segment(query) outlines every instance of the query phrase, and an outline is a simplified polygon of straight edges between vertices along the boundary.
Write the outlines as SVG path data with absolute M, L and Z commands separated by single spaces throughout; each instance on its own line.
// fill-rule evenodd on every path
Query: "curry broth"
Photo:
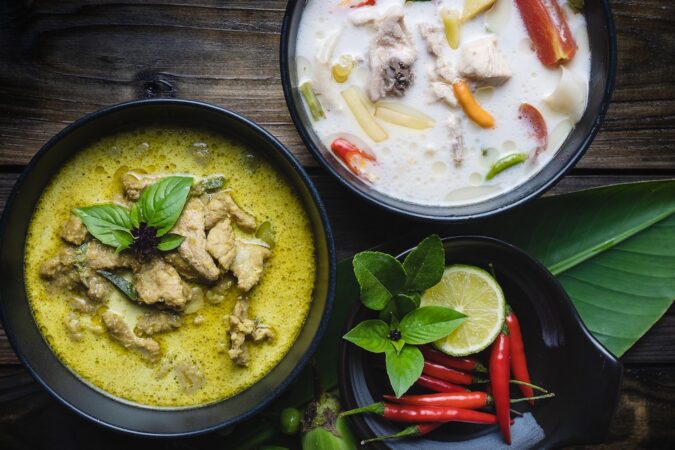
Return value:
M 50 346 L 62 362 L 82 378 L 115 396 L 146 405 L 169 407 L 198 405 L 230 397 L 252 385 L 278 364 L 294 342 L 309 310 L 315 277 L 314 243 L 309 220 L 300 200 L 287 180 L 266 161 L 233 140 L 211 132 L 192 129 L 147 127 L 105 137 L 79 153 L 54 176 L 37 204 L 27 237 L 25 267 L 27 294 L 37 323 Z M 232 312 L 237 295 L 236 289 L 231 289 L 222 303 L 215 305 L 208 303 L 196 313 L 184 316 L 182 326 L 175 331 L 154 336 L 161 346 L 162 356 L 157 364 L 146 363 L 136 352 L 125 349 L 104 332 L 97 335 L 102 307 L 98 311 L 81 341 L 72 341 L 64 326 L 64 320 L 71 311 L 68 302 L 69 293 L 51 289 L 39 276 L 40 263 L 53 256 L 64 245 L 59 236 L 59 226 L 68 218 L 71 208 L 98 203 L 108 203 L 123 192 L 118 175 L 128 169 L 142 169 L 148 172 L 187 173 L 202 176 L 218 173 L 224 174 L 237 202 L 256 217 L 259 223 L 269 219 L 276 231 L 276 241 L 261 281 L 250 293 L 250 317 L 272 326 L 276 335 L 273 341 L 249 346 L 250 364 L 245 368 L 238 367 L 227 355 L 226 316 Z M 203 388 L 191 393 L 182 388 L 174 372 L 165 370 L 168 362 L 192 362 L 199 366 L 205 378 Z M 132 320 L 149 308 L 138 306 L 116 295 L 109 302 L 109 308 Z M 194 318 L 198 315 L 204 316 L 203 324 L 194 324 Z

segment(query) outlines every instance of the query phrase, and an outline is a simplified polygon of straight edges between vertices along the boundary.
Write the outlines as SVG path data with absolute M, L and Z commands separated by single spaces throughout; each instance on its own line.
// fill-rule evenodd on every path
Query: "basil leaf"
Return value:
M 419 378 L 422 373 L 424 363 L 424 359 L 422 354 L 418 348 L 410 345 L 405 345 L 398 354 L 393 346 L 388 346 L 385 353 L 386 359 L 386 367 L 388 376 L 396 397 L 401 397 Z
M 162 236 L 157 247 L 158 250 L 163 251 L 169 251 L 174 249 L 181 245 L 185 238 L 185 237 L 175 234 L 170 233 Z
M 403 339 L 400 339 L 396 341 L 390 341 L 397 353 L 397 354 L 401 352 L 401 351 L 404 347 L 406 343 Z
M 445 254 L 442 242 L 438 235 L 431 235 L 425 239 L 414 249 L 408 254 L 404 261 L 403 266 L 407 276 L 405 288 L 408 291 L 415 291 L 420 292 L 430 288 L 437 284 L 441 280 L 445 266 Z
M 132 203 L 130 210 L 130 220 L 131 224 L 134 228 L 138 228 L 141 222 L 144 222 L 139 202 Z
M 409 294 L 396 294 L 393 298 L 380 313 L 380 320 L 389 321 L 394 317 L 398 318 L 403 317 L 410 312 L 419 307 L 420 303 L 420 298 L 419 294 L 407 295 Z
M 134 241 L 134 237 L 129 231 L 125 230 L 124 231 L 120 230 L 112 230 L 111 232 L 114 237 L 120 244 L 116 249 L 116 253 L 119 253 L 124 250 L 128 248 L 132 245 Z
M 129 215 L 129 210 L 119 205 L 113 204 L 102 204 L 73 209 L 73 213 L 79 217 L 83 222 L 88 231 L 97 239 L 104 244 L 115 247 L 121 246 L 122 244 L 111 231 L 128 231 L 132 227 Z
M 408 344 L 419 345 L 426 344 L 440 339 L 446 336 L 456 329 L 467 317 L 463 314 L 452 309 L 440 306 L 427 306 L 415 310 L 408 314 L 401 320 L 399 328 L 403 338 Z
M 111 272 L 104 270 L 97 270 L 97 273 L 109 281 L 118 289 L 130 299 L 136 301 L 138 298 L 137 292 L 133 284 L 121 276 Z
M 140 212 L 144 222 L 150 227 L 155 227 L 157 230 L 157 236 L 162 236 L 169 232 L 174 226 L 180 215 L 187 200 L 193 180 L 192 177 L 172 176 L 163 179 L 145 188 L 139 198 Z
M 383 253 L 367 251 L 357 254 L 353 260 L 353 264 L 354 272 L 360 286 L 361 300 L 364 305 L 369 308 L 375 310 L 381 310 L 385 308 L 393 296 L 401 291 L 404 285 L 406 276 L 403 267 L 398 260 L 389 255 Z
M 372 353 L 383 353 L 389 347 L 389 327 L 385 322 L 378 320 L 367 320 L 360 323 L 346 334 L 342 337 L 346 340 Z

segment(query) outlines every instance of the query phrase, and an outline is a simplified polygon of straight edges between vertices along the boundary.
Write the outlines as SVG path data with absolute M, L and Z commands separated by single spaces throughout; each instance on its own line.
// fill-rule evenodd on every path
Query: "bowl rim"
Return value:
M 293 16 L 297 8 L 304 7 L 308 1 L 288 1 L 282 24 L 279 54 L 282 86 L 286 103 L 293 123 L 303 142 L 313 155 L 314 159 L 340 183 L 359 198 L 382 209 L 400 216 L 408 217 L 425 222 L 444 223 L 457 223 L 468 222 L 498 215 L 538 198 L 555 185 L 574 167 L 587 151 L 598 132 L 608 109 L 615 83 L 617 60 L 617 42 L 613 16 L 608 0 L 600 0 L 604 12 L 608 42 L 608 60 L 606 84 L 596 117 L 594 117 L 589 131 L 578 148 L 555 174 L 535 189 L 516 200 L 478 213 L 447 215 L 437 215 L 414 211 L 391 203 L 391 200 L 399 200 L 384 194 L 387 200 L 380 200 L 366 190 L 362 189 L 342 175 L 314 143 L 307 128 L 303 124 L 300 113 L 300 106 L 294 101 L 290 68 L 289 49 L 291 44 L 290 31 Z M 401 200 L 402 204 L 420 205 Z M 514 191 L 512 189 L 499 195 L 506 195 Z M 522 183 L 527 183 L 531 178 Z M 461 208 L 465 205 L 457 205 Z
M 589 331 L 567 293 L 558 280 L 540 261 L 521 248 L 503 240 L 487 235 L 464 234 L 446 236 L 441 238 L 444 245 L 448 242 L 456 242 L 474 244 L 488 244 L 495 245 L 530 262 L 533 268 L 546 278 L 546 281 L 552 284 L 564 300 L 560 306 L 569 311 L 572 319 L 578 326 L 581 333 L 588 341 L 592 348 L 616 374 L 616 388 L 611 402 L 611 410 L 607 417 L 607 428 L 603 430 L 597 430 L 594 435 L 589 438 L 587 443 L 606 437 L 611 422 L 617 411 L 623 379 L 623 364 L 619 358 L 615 356 Z M 352 357 L 348 356 L 355 350 L 348 341 L 342 340 L 338 347 L 338 385 L 341 399 L 349 398 L 353 403 L 354 397 L 347 361 Z M 399 260 L 416 248 L 411 239 L 406 239 L 402 242 L 394 242 L 388 243 L 378 249 L 379 251 L 390 252 Z M 356 318 L 366 309 L 357 298 L 355 306 L 344 325 L 343 332 L 346 333 L 355 323 Z M 361 416 L 349 416 L 350 424 L 363 436 L 371 432 L 370 428 Z M 385 442 L 375 442 L 373 448 L 380 450 L 392 448 Z M 585 442 L 558 442 L 557 446 L 562 445 L 577 445 Z
M 228 109 L 199 100 L 168 98 L 153 98 L 149 99 L 137 99 L 108 106 L 87 114 L 76 120 L 61 130 L 45 143 L 22 170 L 11 191 L 0 218 L 0 237 L 4 236 L 10 221 L 10 214 L 27 176 L 37 164 L 56 144 L 73 131 L 104 116 L 131 108 L 142 108 L 148 105 L 162 105 L 168 107 L 182 107 L 204 109 L 230 119 L 259 136 L 288 162 L 308 191 L 318 214 L 326 243 L 327 265 L 327 281 L 325 307 L 315 334 L 305 352 L 286 376 L 271 392 L 244 413 L 230 419 L 209 426 L 186 431 L 165 433 L 134 430 L 108 422 L 78 408 L 50 386 L 32 365 L 19 346 L 16 337 L 16 330 L 7 325 L 6 317 L 10 314 L 0 292 L 0 319 L 9 342 L 22 364 L 39 384 L 63 405 L 80 416 L 98 425 L 128 434 L 154 438 L 188 437 L 207 433 L 243 421 L 259 412 L 286 390 L 307 364 L 319 345 L 328 324 L 334 301 L 336 281 L 336 253 L 333 233 L 325 206 L 313 181 L 295 156 L 275 137 L 268 131 L 247 117 Z M 160 409 L 146 406 L 117 397 L 84 380 L 54 355 L 62 365 L 82 383 L 81 388 L 88 388 L 96 390 L 116 402 L 139 409 L 165 413 L 170 413 L 177 410 L 172 408 Z M 188 411 L 210 406 L 226 401 L 231 397 L 227 399 L 177 409 L 184 411 Z M 46 351 L 54 353 L 38 330 Z M 269 373 L 268 371 L 257 383 L 261 382 Z M 0 249 L 4 246 L 0 238 Z

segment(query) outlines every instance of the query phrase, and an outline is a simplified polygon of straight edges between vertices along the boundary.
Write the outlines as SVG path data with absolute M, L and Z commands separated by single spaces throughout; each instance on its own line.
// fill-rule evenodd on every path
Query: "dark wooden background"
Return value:
M 44 0 L 24 1 L 0 1 L 0 210 L 24 165 L 50 137 L 80 116 L 111 104 L 141 97 L 163 96 L 200 99 L 235 110 L 259 122 L 284 142 L 306 166 L 322 193 L 333 225 L 340 259 L 391 238 L 416 224 L 384 213 L 358 201 L 324 172 L 306 150 L 290 120 L 281 89 L 278 64 L 279 36 L 286 0 L 163 0 L 147 1 Z M 616 88 L 608 115 L 590 150 L 577 166 L 552 192 L 557 193 L 618 182 L 675 177 L 675 3 L 671 0 L 611 0 L 618 34 L 619 61 Z M 675 308 L 671 310 L 623 359 L 626 369 L 621 401 L 607 442 L 600 449 L 675 447 Z M 56 403 L 30 377 L 21 366 L 0 327 L 0 448 L 32 449 L 49 448 L 86 448 L 97 440 L 99 449 L 145 444 L 89 425 Z M 198 442 L 210 448 L 227 448 L 226 441 L 211 435 Z M 165 446 L 186 449 L 188 442 L 175 440 Z

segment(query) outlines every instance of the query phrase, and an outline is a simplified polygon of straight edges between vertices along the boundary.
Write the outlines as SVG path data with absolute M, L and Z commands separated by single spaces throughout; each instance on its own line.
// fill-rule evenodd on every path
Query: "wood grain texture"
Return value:
M 388 214 L 361 202 L 319 168 L 302 143 L 291 121 L 282 94 L 278 65 L 279 34 L 286 0 L 156 0 L 150 3 L 139 0 L 108 1 L 104 0 L 11 0 L 14 4 L 29 3 L 31 8 L 7 9 L 0 3 L 0 211 L 22 167 L 51 136 L 81 116 L 111 104 L 141 97 L 163 96 L 200 99 L 238 111 L 261 123 L 286 144 L 309 170 L 324 199 L 335 234 L 339 259 L 394 238 L 413 228 L 425 228 L 419 223 Z M 656 179 L 675 176 L 675 2 L 667 0 L 610 0 L 618 33 L 618 75 L 613 100 L 599 135 L 576 169 L 550 192 L 559 193 L 618 182 Z M 190 440 L 152 441 L 131 438 L 91 425 L 56 402 L 36 383 L 19 363 L 0 327 L 0 449 L 49 449 L 56 448 L 91 448 L 94 441 L 99 449 L 167 448 L 172 449 L 223 448 L 225 431 Z M 606 444 L 585 449 L 671 448 L 675 440 L 675 308 L 671 308 L 660 322 L 622 358 L 627 368 L 621 402 Z
M 276 0 L 171 2 L 160 1 L 149 4 L 140 0 L 118 2 L 86 1 L 53 2 L 36 0 L 34 6 L 9 22 L 0 33 L 0 137 L 3 147 L 0 157 L 0 165 L 24 164 L 56 132 L 83 115 L 110 104 L 145 96 L 163 95 L 199 99 L 218 104 L 242 113 L 261 123 L 278 137 L 309 167 L 316 164 L 302 144 L 291 122 L 282 94 L 278 64 L 279 35 L 285 2 Z M 612 5 L 618 32 L 619 63 L 616 89 L 609 112 L 601 131 L 578 167 L 598 169 L 651 169 L 675 173 L 675 62 L 672 50 L 675 46 L 675 3 L 662 0 L 612 0 Z

